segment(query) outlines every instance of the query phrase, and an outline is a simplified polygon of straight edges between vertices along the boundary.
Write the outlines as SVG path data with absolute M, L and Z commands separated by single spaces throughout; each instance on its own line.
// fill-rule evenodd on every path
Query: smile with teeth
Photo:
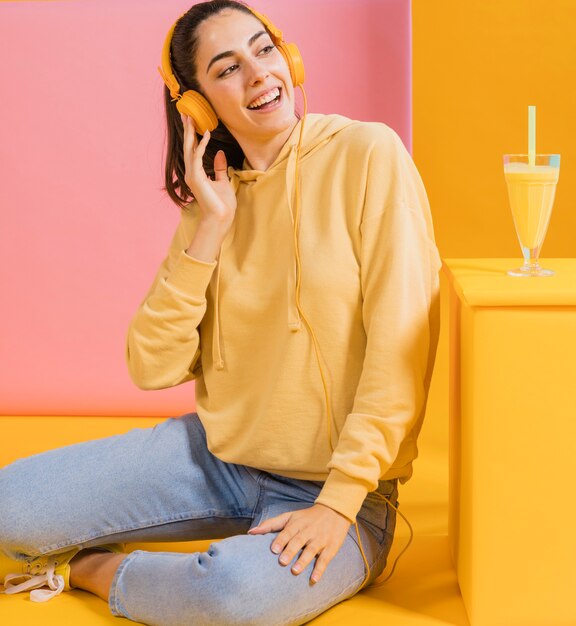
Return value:
M 247 108 L 252 109 L 257 108 L 274 100 L 280 96 L 280 89 L 277 87 L 272 89 L 268 92 L 262 96 L 261 96 L 249 104 Z

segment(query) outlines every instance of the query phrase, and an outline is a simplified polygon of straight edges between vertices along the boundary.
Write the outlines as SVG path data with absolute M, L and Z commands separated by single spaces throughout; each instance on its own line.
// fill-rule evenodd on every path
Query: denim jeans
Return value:
M 302 625 L 335 604 L 356 594 L 365 579 L 365 566 L 358 546 L 355 528 L 351 525 L 343 545 L 316 585 L 309 584 L 314 562 L 298 575 L 292 574 L 290 566 L 282 566 L 270 547 L 277 532 L 252 536 L 245 533 L 268 517 L 312 506 L 323 482 L 291 479 L 245 466 L 222 462 L 208 451 L 204 430 L 196 412 L 169 419 L 151 428 L 137 428 L 123 434 L 56 449 L 16 461 L 0 470 L 0 549 L 14 560 L 117 542 L 154 542 L 215 539 L 207 551 L 192 553 L 133 551 L 123 560 L 113 580 L 108 601 L 112 614 L 153 626 L 229 625 Z M 371 492 L 365 500 L 357 519 L 364 551 L 371 568 L 371 581 L 383 571 L 392 541 L 396 517 L 394 510 Z M 381 481 L 377 490 L 397 503 L 397 480 Z

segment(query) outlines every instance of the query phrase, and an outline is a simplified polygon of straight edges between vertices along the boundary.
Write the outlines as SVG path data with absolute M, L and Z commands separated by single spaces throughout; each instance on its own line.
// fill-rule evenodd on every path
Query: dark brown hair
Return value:
M 198 27 L 206 19 L 226 9 L 232 9 L 253 15 L 249 8 L 244 4 L 235 0 L 212 0 L 194 5 L 179 19 L 175 27 L 171 44 L 171 63 L 174 74 L 180 86 L 180 94 L 188 90 L 194 90 L 202 93 L 196 77 L 195 59 L 198 46 Z M 165 187 L 162 188 L 177 205 L 182 208 L 193 198 L 192 194 L 184 179 L 185 169 L 183 150 L 183 124 L 175 102 L 173 102 L 168 88 L 164 85 L 164 97 L 167 127 L 167 145 L 165 165 Z M 217 127 L 213 130 L 203 159 L 204 168 L 208 176 L 214 176 L 213 163 L 214 157 L 218 150 L 224 150 L 228 165 L 240 170 L 244 159 L 244 154 L 239 144 L 224 125 L 220 121 Z

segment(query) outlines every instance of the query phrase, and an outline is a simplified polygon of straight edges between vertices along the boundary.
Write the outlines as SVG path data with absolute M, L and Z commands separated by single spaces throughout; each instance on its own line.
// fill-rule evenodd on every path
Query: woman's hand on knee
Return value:
M 308 508 L 285 513 L 266 520 L 248 531 L 249 534 L 264 534 L 269 532 L 280 531 L 271 546 L 273 552 L 279 555 L 279 563 L 286 566 L 301 551 L 300 556 L 291 568 L 293 574 L 298 575 L 317 557 L 311 580 L 312 584 L 318 582 L 330 562 L 338 552 L 344 542 L 345 538 L 350 526 L 350 521 L 345 517 L 331 508 L 318 503 Z

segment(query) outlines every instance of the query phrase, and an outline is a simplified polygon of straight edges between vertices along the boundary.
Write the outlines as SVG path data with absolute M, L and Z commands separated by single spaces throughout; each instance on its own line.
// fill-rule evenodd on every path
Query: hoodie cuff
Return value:
M 349 519 L 351 523 L 355 523 L 357 514 L 361 507 L 368 493 L 368 488 L 357 480 L 350 477 L 337 469 L 331 469 L 328 477 L 318 497 L 316 498 L 315 503 L 319 503 L 329 507 L 340 513 Z
M 182 250 L 172 270 L 166 280 L 166 286 L 184 295 L 194 299 L 201 300 L 205 299 L 206 290 L 210 282 L 212 275 L 217 264 L 217 260 L 210 262 L 201 261 L 190 256 L 183 250 Z

